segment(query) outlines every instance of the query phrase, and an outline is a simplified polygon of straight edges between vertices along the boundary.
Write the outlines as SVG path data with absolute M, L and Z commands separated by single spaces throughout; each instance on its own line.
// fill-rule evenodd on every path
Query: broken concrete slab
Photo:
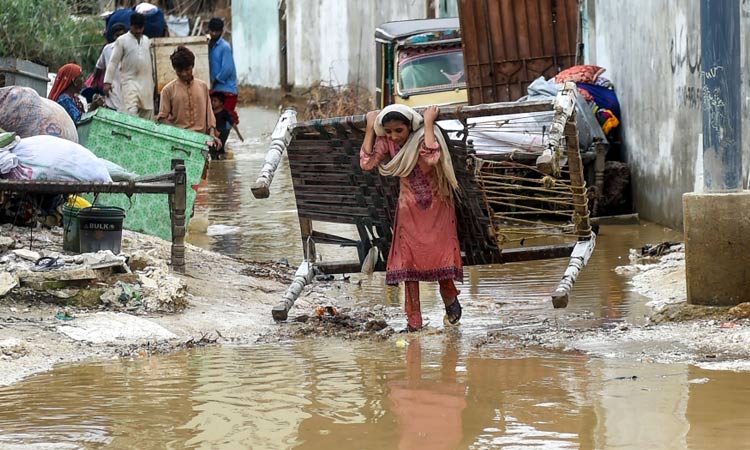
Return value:
M 23 270 L 18 272 L 18 276 L 20 280 L 21 284 L 34 283 L 41 283 L 53 281 L 84 281 L 93 280 L 98 278 L 98 274 L 96 271 L 89 268 L 72 268 L 74 269 L 62 270 L 52 270 L 44 272 L 36 272 Z
M 41 257 L 40 253 L 32 250 L 24 249 L 16 249 L 11 252 L 18 257 L 25 260 L 34 262 L 38 261 Z
M 15 240 L 12 238 L 5 236 L 0 236 L 0 253 L 5 252 L 15 247 Z
M 123 313 L 103 312 L 89 315 L 79 316 L 72 322 L 58 327 L 58 331 L 75 340 L 96 343 L 109 343 L 120 342 L 124 340 L 130 341 L 145 340 L 169 340 L 177 337 L 176 335 L 155 322 L 142 318 Z
M 0 272 L 0 297 L 4 296 L 14 288 L 19 285 L 19 279 L 17 273 L 4 272 Z

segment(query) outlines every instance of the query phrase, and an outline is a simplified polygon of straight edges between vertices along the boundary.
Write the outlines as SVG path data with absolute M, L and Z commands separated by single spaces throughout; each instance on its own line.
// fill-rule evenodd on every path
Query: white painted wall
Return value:
M 425 18 L 425 0 L 382 0 L 376 1 L 326 0 L 287 0 L 288 77 L 294 87 L 303 89 L 321 82 L 337 85 L 357 84 L 373 91 L 375 80 L 374 31 L 377 25 L 387 21 L 420 18 Z M 241 0 L 232 3 L 233 46 L 240 84 L 271 88 L 280 88 L 277 0 Z
M 278 0 L 242 0 L 232 2 L 232 44 L 239 85 L 270 86 L 278 87 L 280 78 L 279 71 L 279 38 L 277 6 Z
M 660 0 L 655 2 L 638 0 L 587 0 L 589 43 L 588 62 L 607 68 L 604 75 L 614 82 L 622 109 L 623 140 L 628 161 L 631 167 L 635 208 L 643 218 L 676 228 L 682 228 L 682 194 L 701 186 L 702 166 L 701 140 L 702 124 L 702 106 L 700 66 L 700 0 Z M 743 98 L 747 97 L 747 67 L 744 56 L 749 48 L 743 36 Z M 748 117 L 746 105 L 743 112 L 743 142 L 747 142 Z M 742 1 L 743 30 L 747 29 L 748 5 Z

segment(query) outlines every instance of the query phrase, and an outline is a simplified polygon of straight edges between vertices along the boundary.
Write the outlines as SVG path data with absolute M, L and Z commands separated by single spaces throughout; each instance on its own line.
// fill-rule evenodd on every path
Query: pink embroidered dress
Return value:
M 420 154 L 417 164 L 409 176 L 400 178 L 400 191 L 391 246 L 387 262 L 386 283 L 392 286 L 405 281 L 418 281 L 463 280 L 463 269 L 457 233 L 456 216 L 453 200 L 440 195 L 433 171 L 440 157 L 440 148 L 437 142 L 433 148 L 427 146 L 422 139 L 419 150 Z M 367 171 L 375 169 L 386 157 L 393 157 L 401 150 L 399 145 L 384 137 L 376 137 L 372 154 L 368 155 L 361 149 L 360 154 L 360 164 L 362 169 Z

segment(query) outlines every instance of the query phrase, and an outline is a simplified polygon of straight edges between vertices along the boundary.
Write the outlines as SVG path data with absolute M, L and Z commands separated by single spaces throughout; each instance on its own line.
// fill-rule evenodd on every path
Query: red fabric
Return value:
M 577 65 L 564 70 L 557 74 L 555 78 L 555 83 L 563 83 L 570 81 L 577 83 L 594 84 L 596 80 L 606 69 L 598 66 L 590 65 Z
M 400 178 L 400 190 L 391 247 L 387 262 L 386 283 L 392 285 L 405 281 L 437 281 L 447 279 L 463 281 L 463 270 L 457 234 L 456 216 L 453 200 L 439 194 L 433 169 L 438 162 L 440 154 L 439 148 L 429 148 L 422 144 L 420 148 L 420 156 L 413 172 L 407 177 Z M 360 165 L 365 170 L 372 170 L 385 158 L 395 156 L 401 147 L 384 137 L 377 137 L 372 154 L 368 156 L 363 149 L 360 153 Z M 425 183 L 431 188 L 424 192 Z
M 419 283 L 415 281 L 407 281 L 404 283 L 405 287 L 405 310 L 407 317 L 407 322 L 409 326 L 415 329 L 420 329 L 423 325 L 421 311 L 421 307 L 419 291 Z
M 59 95 L 65 91 L 74 79 L 82 74 L 82 70 L 79 65 L 70 63 L 63 66 L 58 70 L 57 74 L 48 98 L 56 102 L 59 96 Z
M 103 87 L 103 82 L 105 71 L 98 69 L 93 73 L 85 80 L 84 85 L 87 87 L 101 90 Z
M 440 288 L 440 293 L 443 300 L 446 306 L 452 303 L 453 299 L 457 298 L 460 292 L 456 287 L 452 280 L 440 280 L 439 284 Z
M 419 282 L 415 281 L 404 281 L 405 289 L 405 312 L 407 316 L 407 322 L 410 327 L 418 329 L 423 326 L 419 288 Z M 453 281 L 449 279 L 439 280 L 439 288 L 444 304 L 451 304 L 456 297 L 460 294 Z

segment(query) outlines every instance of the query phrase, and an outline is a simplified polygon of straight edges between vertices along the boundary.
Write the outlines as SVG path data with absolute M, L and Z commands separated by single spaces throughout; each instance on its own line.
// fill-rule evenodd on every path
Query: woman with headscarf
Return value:
M 61 67 L 58 71 L 48 98 L 56 102 L 62 106 L 76 124 L 80 121 L 81 117 L 85 111 L 83 104 L 79 98 L 79 94 L 83 85 L 82 71 L 81 67 L 74 63 L 70 63 Z M 97 97 L 92 105 L 92 110 L 101 104 L 101 100 Z
M 380 111 L 372 111 L 367 114 L 366 134 L 360 152 L 360 168 L 368 171 L 378 167 L 381 175 L 400 177 L 400 191 L 391 246 L 387 262 L 386 281 L 390 286 L 405 282 L 405 309 L 407 317 L 406 332 L 417 331 L 423 327 L 419 295 L 419 281 L 438 281 L 446 312 L 446 322 L 457 324 L 463 312 L 457 297 L 459 293 L 453 281 L 463 281 L 463 269 L 457 233 L 455 202 L 459 193 L 450 155 L 442 131 L 434 124 L 440 110 L 435 105 L 425 109 L 424 118 L 413 109 L 403 105 L 391 105 Z

